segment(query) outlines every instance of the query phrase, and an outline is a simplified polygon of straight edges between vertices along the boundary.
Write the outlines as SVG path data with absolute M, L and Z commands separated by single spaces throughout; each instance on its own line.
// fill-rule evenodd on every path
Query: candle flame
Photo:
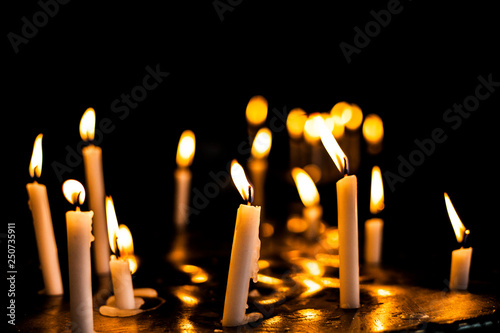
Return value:
M 343 117 L 344 119 L 344 115 L 347 111 L 349 113 L 349 117 L 346 120 L 345 126 L 350 130 L 355 130 L 359 128 L 363 120 L 363 115 L 362 111 L 357 104 L 350 104 L 349 108 L 345 110 L 344 109 Z
M 252 202 L 253 200 L 253 193 L 254 193 L 252 185 L 249 182 L 245 174 L 243 167 L 234 159 L 231 163 L 231 175 L 233 182 L 238 190 L 240 194 L 245 201 Z M 249 196 L 249 188 L 251 193 L 251 199 Z
M 82 140 L 87 141 L 91 140 L 90 141 L 94 140 L 95 129 L 96 117 L 95 112 L 93 108 L 88 108 L 84 113 L 81 119 L 79 128 L 80 130 L 80 135 L 82 139 Z
M 315 184 L 310 176 L 303 169 L 299 168 L 294 168 L 292 171 L 292 176 L 296 185 L 299 195 L 304 206 L 309 207 L 316 205 L 318 205 L 320 200 L 318 192 Z
M 180 268 L 182 271 L 190 275 L 191 277 L 191 281 L 194 283 L 203 283 L 207 281 L 208 279 L 208 274 L 205 270 L 200 267 L 193 265 L 181 265 Z
M 133 239 L 130 231 L 128 227 L 124 224 L 120 224 L 119 226 L 117 240 L 117 245 L 120 252 L 120 256 L 128 261 L 131 274 L 133 274 L 136 272 L 138 265 L 137 260 L 134 254 L 134 250 Z
M 267 128 L 261 128 L 257 133 L 252 145 L 251 151 L 251 155 L 255 158 L 262 159 L 267 157 L 270 151 L 272 143 L 272 136 L 271 131 Z
M 307 120 L 307 116 L 304 110 L 298 108 L 294 108 L 296 109 L 291 110 L 287 118 L 286 124 L 288 132 L 291 138 L 298 139 L 302 136 L 304 129 L 305 123 Z
M 36 174 L 37 178 L 41 176 L 42 166 L 43 157 L 42 148 L 42 142 L 43 134 L 39 134 L 36 138 L 34 143 L 32 155 L 30 162 L 29 169 L 30 176 L 33 178 Z
M 377 144 L 381 142 L 384 136 L 384 131 L 382 119 L 378 115 L 374 114 L 368 114 L 363 124 L 362 131 L 364 137 L 367 142 L 371 144 Z
M 341 173 L 344 173 L 346 167 L 347 158 L 346 156 L 335 139 L 331 131 L 329 131 L 327 127 L 322 118 L 319 123 L 321 140 L 325 148 L 330 156 L 334 162 L 336 166 Z
M 82 184 L 76 180 L 70 179 L 64 182 L 62 186 L 64 197 L 72 204 L 80 204 L 80 205 L 84 203 L 86 194 L 85 190 Z
M 258 95 L 251 98 L 247 105 L 246 112 L 246 118 L 248 123 L 253 126 L 259 126 L 267 119 L 268 105 L 267 100 L 262 96 Z
M 463 241 L 464 235 L 470 233 L 466 229 L 459 217 L 447 193 L 445 192 L 444 194 L 445 202 L 448 214 L 453 228 L 456 236 L 457 242 L 461 243 Z
M 384 192 L 381 171 L 378 166 L 374 166 L 372 169 L 371 193 L 370 204 L 370 211 L 372 214 L 376 214 L 384 209 Z
M 323 122 L 326 126 L 330 132 L 334 130 L 334 119 L 327 113 L 312 113 L 307 119 L 304 125 L 304 137 L 306 141 L 310 143 L 314 143 L 320 140 L 320 136 L 321 122 Z
M 108 236 L 110 247 L 113 253 L 117 253 L 117 249 L 116 244 L 119 230 L 117 218 L 115 210 L 113 201 L 111 196 L 106 196 L 106 214 L 107 224 Z
M 179 141 L 176 158 L 177 165 L 180 167 L 189 167 L 192 163 L 194 157 L 196 142 L 194 133 L 190 130 L 185 130 L 182 134 Z

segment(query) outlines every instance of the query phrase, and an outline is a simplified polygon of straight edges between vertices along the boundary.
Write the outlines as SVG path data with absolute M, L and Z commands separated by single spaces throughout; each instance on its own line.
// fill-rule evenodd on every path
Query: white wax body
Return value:
M 92 229 L 92 220 L 93 212 L 69 211 L 66 214 L 68 249 L 68 260 L 70 292 L 70 307 L 72 328 L 72 332 L 76 332 L 89 333 L 94 332 L 93 327 L 93 304 L 92 295 L 91 264 L 90 247 L 93 237 L 91 233 Z
M 109 261 L 110 255 L 105 206 L 105 192 L 102 159 L 102 148 L 92 145 L 83 148 L 82 151 L 84 161 L 85 173 L 88 195 L 89 208 L 94 212 L 93 225 L 93 230 L 95 238 L 94 247 L 95 268 L 98 275 L 110 274 Z
M 466 290 L 468 286 L 469 275 L 471 260 L 472 252 L 472 248 L 463 248 L 452 251 L 452 259 L 450 277 L 450 281 L 449 286 L 450 290 Z
M 45 289 L 44 291 L 46 295 L 63 295 L 63 287 L 58 256 L 57 246 L 56 244 L 48 199 L 46 188 L 43 184 L 34 183 L 27 184 L 27 190 L 29 197 L 29 206 L 32 212 L 35 233 L 38 250 L 39 258 Z
M 265 193 L 264 189 L 266 177 L 268 166 L 268 162 L 266 159 L 256 158 L 251 158 L 248 162 L 248 168 L 250 172 L 250 175 L 253 185 L 254 192 L 255 190 L 253 204 L 256 206 L 263 206 L 265 199 Z
M 312 206 L 303 208 L 303 216 L 307 223 L 308 227 L 305 234 L 308 239 L 312 240 L 316 239 L 319 235 L 323 210 L 321 205 L 314 205 Z
M 357 179 L 355 175 L 349 175 L 339 180 L 336 185 L 337 191 L 338 219 L 339 247 L 339 271 L 340 293 L 340 307 L 345 309 L 360 308 L 359 269 L 358 227 L 357 200 Z
M 174 173 L 175 185 L 175 192 L 174 215 L 174 222 L 177 228 L 184 228 L 188 221 L 189 211 L 190 189 L 192 175 L 191 171 L 187 168 L 177 168 Z
M 260 241 L 259 236 L 260 214 L 261 209 L 257 206 L 251 206 L 241 204 L 237 212 L 236 222 L 231 255 L 225 299 L 222 323 L 223 326 L 238 326 L 248 323 L 246 312 L 250 278 L 257 282 L 258 265 L 258 261 L 260 254 Z
M 116 302 L 116 306 L 120 309 L 134 309 L 135 307 L 134 293 L 130 269 L 128 261 L 120 258 L 116 258 L 115 256 L 111 256 L 110 265 L 111 274 L 114 293 Z
M 373 218 L 365 221 L 365 232 L 364 255 L 364 259 L 366 263 L 378 265 L 381 261 L 382 246 L 383 238 L 383 233 L 384 221 L 379 218 Z

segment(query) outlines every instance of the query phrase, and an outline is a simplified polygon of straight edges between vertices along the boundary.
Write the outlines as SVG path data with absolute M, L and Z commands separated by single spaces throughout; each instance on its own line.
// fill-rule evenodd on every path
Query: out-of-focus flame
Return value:
M 350 104 L 349 108 L 344 109 L 343 117 L 346 122 L 345 125 L 349 130 L 355 130 L 359 128 L 363 120 L 363 114 L 361 110 L 358 105 L 354 104 Z M 349 116 L 347 118 L 347 114 L 344 118 L 344 113 L 346 113 L 346 111 Z
M 252 157 L 260 159 L 266 158 L 270 151 L 272 143 L 272 136 L 271 131 L 267 128 L 261 128 L 257 133 L 254 140 L 252 145 L 251 152 Z
M 304 206 L 309 207 L 316 205 L 318 205 L 320 200 L 318 192 L 316 186 L 311 178 L 303 169 L 299 168 L 293 168 L 292 171 L 292 176 L 296 185 L 300 197 L 302 202 L 303 202 Z
M 243 167 L 234 159 L 231 164 L 231 176 L 234 184 L 237 189 L 242 197 L 245 201 L 252 202 L 253 200 L 254 191 L 252 186 L 249 182 L 245 174 Z M 251 199 L 249 196 L 249 192 L 251 192 Z
M 30 175 L 33 179 L 36 173 L 37 178 L 41 176 L 42 166 L 43 157 L 42 148 L 42 142 L 43 134 L 39 134 L 36 138 L 34 143 L 32 155 L 29 166 L 29 171 Z
M 392 294 L 392 292 L 388 290 L 380 288 L 376 290 L 377 294 L 377 295 L 385 297 L 387 296 L 391 296 Z
M 303 232 L 308 228 L 308 224 L 307 221 L 300 216 L 292 216 L 288 219 L 287 223 L 287 227 L 288 231 L 295 233 L 299 233 Z
M 310 115 L 309 116 L 304 125 L 304 137 L 307 142 L 312 143 L 319 141 L 320 137 L 320 122 L 324 122 L 324 118 L 322 117 L 320 113 L 314 113 Z M 333 125 L 333 120 L 331 124 Z
M 79 128 L 80 130 L 80 135 L 83 141 L 91 141 L 94 139 L 95 129 L 96 117 L 95 112 L 93 108 L 88 108 L 84 113 L 81 119 Z
M 468 232 L 459 217 L 447 193 L 445 192 L 444 194 L 445 202 L 448 214 L 455 233 L 457 241 L 460 243 L 463 241 L 464 235 L 464 234 L 468 234 Z
M 246 112 L 246 118 L 249 125 L 255 126 L 259 126 L 264 123 L 267 117 L 268 105 L 267 100 L 262 96 L 258 95 L 251 98 L 247 105 Z
M 291 138 L 298 139 L 302 136 L 304 129 L 305 123 L 307 120 L 307 116 L 304 110 L 298 108 L 294 108 L 296 109 L 291 110 L 287 118 L 286 126 L 289 134 Z
M 335 139 L 332 133 L 328 129 L 326 125 L 322 119 L 318 126 L 320 127 L 320 135 L 322 143 L 338 169 L 342 173 L 344 173 L 344 169 L 346 166 L 347 160 L 346 156 Z
M 178 146 L 176 158 L 177 165 L 180 167 L 189 167 L 192 163 L 193 158 L 195 153 L 196 142 L 194 133 L 190 130 L 185 130 L 181 135 Z
M 203 283 L 207 281 L 208 280 L 208 276 L 207 272 L 200 267 L 193 265 L 181 265 L 180 268 L 182 271 L 190 275 L 191 277 L 191 281 L 194 283 Z
M 384 192 L 381 171 L 378 166 L 374 166 L 372 169 L 371 195 L 370 202 L 370 211 L 372 214 L 376 214 L 384 209 Z
M 116 213 L 114 208 L 114 204 L 111 196 L 106 196 L 106 216 L 107 222 L 108 238 L 111 249 L 113 253 L 117 253 L 116 243 L 118 235 L 119 228 Z
M 378 115 L 374 114 L 367 115 L 362 128 L 362 132 L 365 139 L 369 144 L 377 144 L 381 142 L 384 136 L 384 131 L 382 119 Z
M 64 182 L 62 186 L 63 193 L 66 199 L 72 204 L 80 204 L 80 205 L 84 203 L 86 194 L 83 185 L 79 182 L 75 180 L 71 179 L 69 179 Z

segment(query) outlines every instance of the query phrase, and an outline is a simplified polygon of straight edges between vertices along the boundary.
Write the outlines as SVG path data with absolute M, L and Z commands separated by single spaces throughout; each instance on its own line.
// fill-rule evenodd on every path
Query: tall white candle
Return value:
M 260 252 L 259 225 L 260 225 L 260 207 L 241 204 L 237 212 L 237 215 L 230 262 L 222 322 L 222 326 L 237 326 L 246 324 L 262 318 L 261 313 L 254 313 L 246 314 L 247 303 L 250 279 L 257 283 L 258 263 Z M 251 196 L 248 192 L 251 187 L 247 180 L 242 167 L 234 160 L 231 167 L 231 173 L 234 182 L 243 198 L 251 203 Z
M 194 133 L 189 130 L 185 130 L 182 134 L 179 141 L 176 158 L 177 168 L 174 173 L 175 186 L 174 222 L 178 229 L 182 229 L 188 221 L 189 213 L 190 187 L 191 185 L 192 174 L 189 168 L 194 157 L 196 142 Z
M 63 295 L 63 287 L 56 243 L 54 233 L 46 186 L 35 182 L 27 184 L 27 190 L 29 198 L 28 204 L 32 213 L 40 264 L 45 288 L 43 292 L 47 295 Z M 40 178 L 42 166 L 42 139 L 43 135 L 39 134 L 35 141 L 29 170 L 32 178 L 36 176 Z
M 109 265 L 109 258 L 110 254 L 109 250 L 107 232 L 105 208 L 105 194 L 103 170 L 102 157 L 102 149 L 92 144 L 90 144 L 82 149 L 84 163 L 86 183 L 89 194 L 89 208 L 94 212 L 93 225 L 93 231 L 95 236 L 94 249 L 95 268 L 98 275 L 104 275 L 109 274 L 110 270 Z M 83 141 L 93 141 L 95 128 L 95 113 L 92 108 L 88 108 L 82 117 L 80 124 L 80 134 Z
M 92 211 L 84 212 L 77 206 L 75 211 L 70 211 L 66 212 L 67 235 L 68 247 L 68 260 L 70 291 L 70 307 L 72 332 L 93 333 L 93 309 L 92 292 L 91 269 L 90 246 L 93 239 L 92 232 Z M 82 185 L 75 180 L 68 180 L 63 183 L 63 192 L 67 200 L 73 204 L 83 204 L 85 197 L 85 191 Z
M 380 218 L 371 218 L 365 222 L 365 230 L 364 259 L 366 263 L 376 265 L 380 264 L 381 260 L 383 235 L 384 221 Z M 370 212 L 374 215 L 383 210 L 384 206 L 384 195 L 382 179 L 380 168 L 377 166 L 372 167 L 371 193 L 370 198 Z

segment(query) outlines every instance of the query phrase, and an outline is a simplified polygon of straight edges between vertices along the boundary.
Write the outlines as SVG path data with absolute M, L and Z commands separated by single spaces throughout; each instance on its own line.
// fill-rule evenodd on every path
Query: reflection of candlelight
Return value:
M 314 239 L 318 237 L 322 215 L 322 208 L 319 202 L 320 198 L 316 186 L 310 176 L 302 169 L 298 168 L 294 168 L 292 171 L 292 176 L 296 185 L 301 200 L 304 205 L 303 216 L 308 225 L 307 234 L 307 238 Z
M 382 242 L 384 221 L 380 218 L 371 218 L 365 222 L 365 255 L 364 257 L 366 262 L 372 264 L 379 264 L 381 260 Z M 371 197 L 370 195 L 370 211 L 372 214 L 376 214 L 383 210 L 384 206 L 384 195 L 382 179 L 380 168 L 378 166 L 374 166 L 372 170 Z

